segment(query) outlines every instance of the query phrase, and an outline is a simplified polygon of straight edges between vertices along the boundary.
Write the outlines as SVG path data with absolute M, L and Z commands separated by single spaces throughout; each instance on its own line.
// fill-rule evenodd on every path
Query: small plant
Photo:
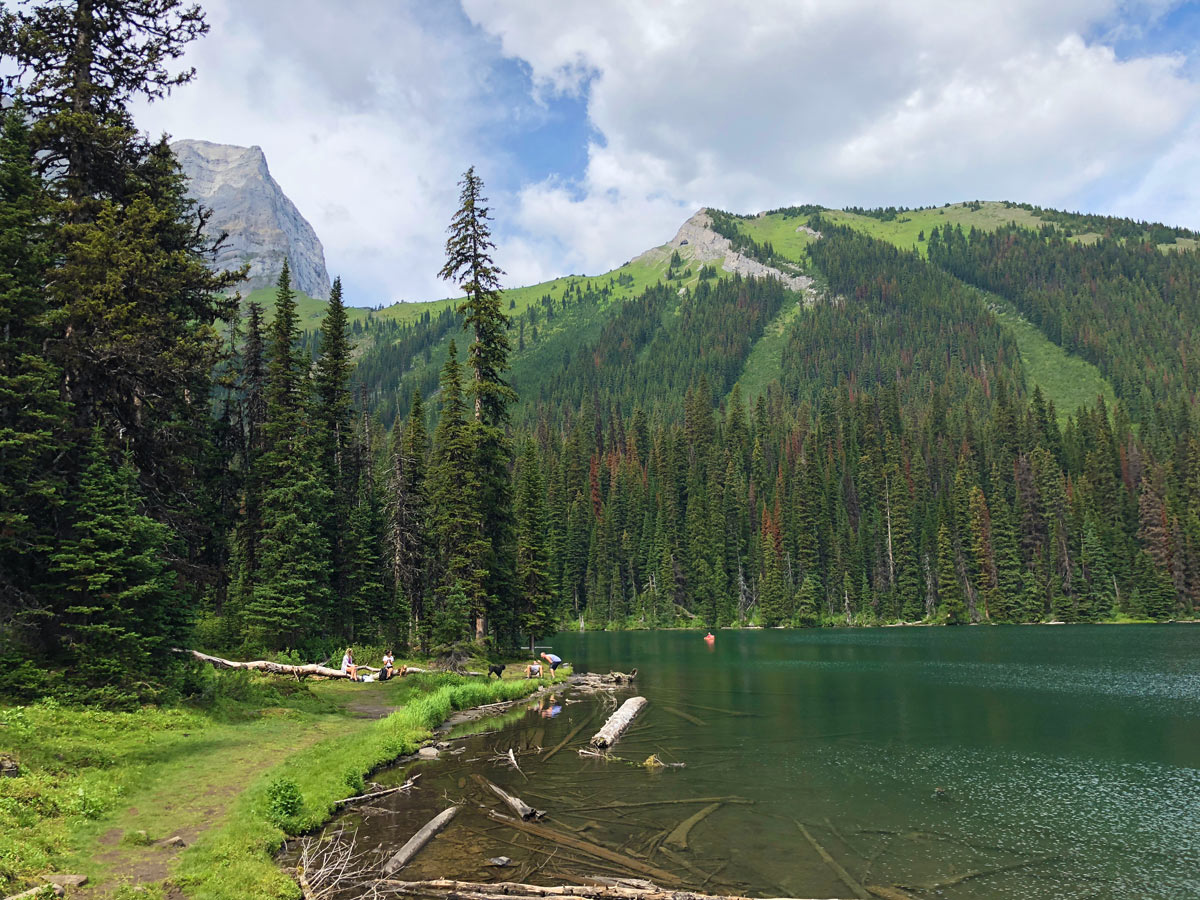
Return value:
M 154 843 L 154 841 L 145 830 L 126 830 L 121 838 L 121 843 L 124 844 L 138 846 L 148 846 Z
M 302 796 L 299 788 L 295 781 L 286 777 L 279 777 L 272 781 L 267 789 L 267 805 L 268 818 L 276 825 L 282 828 L 291 818 L 298 814 L 302 806 Z

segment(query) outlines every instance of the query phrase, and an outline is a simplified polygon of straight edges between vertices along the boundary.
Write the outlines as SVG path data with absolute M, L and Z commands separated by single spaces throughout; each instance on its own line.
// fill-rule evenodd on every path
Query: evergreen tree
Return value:
M 963 589 L 954 565 L 954 550 L 947 525 L 944 523 L 939 527 L 937 544 L 938 554 L 938 592 L 941 615 L 948 624 L 963 624 L 969 621 Z
M 429 479 L 430 533 L 438 558 L 438 610 L 434 617 L 435 639 L 440 643 L 450 643 L 467 637 L 472 631 L 469 620 L 458 616 L 469 614 L 476 623 L 484 616 L 488 600 L 485 584 L 488 546 L 479 502 L 480 484 L 475 461 L 473 431 L 466 418 L 461 375 L 455 343 L 451 341 L 441 380 L 442 409 L 434 437 Z
M 99 428 L 93 430 L 76 499 L 72 503 L 70 532 L 52 555 L 52 571 L 63 577 L 64 605 L 57 625 L 61 629 L 62 657 L 68 681 L 101 702 L 122 703 L 145 694 L 148 685 L 161 684 L 164 673 L 171 669 L 171 648 L 179 643 L 188 625 L 172 576 L 163 560 L 167 539 L 167 529 L 140 512 L 136 478 L 127 453 L 116 467 L 111 463 Z
M 553 631 L 557 623 L 549 574 L 546 543 L 547 519 L 545 504 L 545 488 L 535 444 L 531 441 L 526 444 L 519 463 L 516 497 L 517 551 L 517 575 L 522 615 L 522 626 L 531 642 Z
M 392 463 L 388 485 L 388 547 L 395 607 L 386 618 L 393 623 L 392 630 L 401 646 L 407 647 L 415 632 L 424 646 L 430 638 L 425 608 L 429 546 L 426 517 L 428 509 L 426 477 L 428 446 L 424 407 L 419 390 L 413 396 L 408 420 L 403 429 L 397 429 L 393 435 Z
M 493 620 L 493 627 L 514 638 L 516 621 L 513 616 L 515 548 L 510 467 L 513 452 L 505 429 L 509 419 L 509 407 L 517 398 L 505 378 L 511 346 L 507 331 L 509 320 L 502 310 L 499 277 L 503 273 L 491 259 L 490 212 L 482 192 L 483 184 L 471 166 L 461 180 L 460 206 L 449 227 L 445 263 L 438 276 L 458 285 L 467 297 L 459 308 L 464 328 L 471 328 L 475 336 L 467 352 L 473 376 L 468 392 L 474 402 L 474 420 L 472 429 L 473 463 L 480 488 L 475 496 L 483 529 L 485 556 L 470 563 L 485 574 L 483 603 L 472 599 L 477 611 L 475 638 L 480 642 L 486 634 L 488 614 Z M 468 598 L 472 592 L 464 585 Z
M 331 612 L 329 546 L 322 523 L 332 497 L 320 463 L 319 432 L 310 425 L 309 383 L 306 376 L 307 360 L 297 349 L 299 335 L 289 269 L 286 260 L 277 283 L 275 317 L 272 323 L 266 385 L 267 407 L 263 432 L 265 449 L 258 462 L 258 480 L 262 487 L 259 574 L 246 614 L 253 644 L 272 649 L 295 645 L 316 633 L 316 628 L 329 620 Z

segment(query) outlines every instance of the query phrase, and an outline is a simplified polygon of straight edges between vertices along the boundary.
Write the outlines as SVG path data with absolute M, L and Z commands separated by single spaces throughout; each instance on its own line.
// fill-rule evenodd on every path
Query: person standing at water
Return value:
M 562 662 L 560 657 L 552 653 L 543 652 L 539 656 L 546 661 L 553 673 L 557 668 Z
M 341 667 L 341 671 L 349 675 L 350 680 L 355 681 L 359 680 L 357 673 L 357 667 L 354 661 L 352 649 L 347 647 L 344 654 Z

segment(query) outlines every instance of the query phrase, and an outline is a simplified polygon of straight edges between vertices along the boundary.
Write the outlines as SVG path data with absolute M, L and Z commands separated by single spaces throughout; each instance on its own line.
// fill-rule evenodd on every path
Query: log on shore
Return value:
M 208 663 L 217 668 L 264 671 L 272 674 L 289 675 L 300 677 L 311 675 L 333 678 L 349 678 L 349 674 L 338 669 L 333 669 L 317 664 L 307 664 L 298 666 L 278 663 L 265 660 L 259 660 L 243 662 L 230 660 L 202 653 L 195 650 L 175 648 L 175 652 L 189 654 L 199 661 Z M 357 667 L 367 671 L 379 671 L 366 666 Z
M 607 721 L 600 731 L 592 737 L 590 742 L 593 746 L 604 749 L 608 748 L 614 745 L 639 712 L 644 708 L 648 701 L 643 697 L 638 696 L 627 699 L 622 705 Z
M 569 886 L 543 886 L 506 882 L 489 884 L 438 879 L 423 881 L 380 880 L 379 884 L 395 893 L 420 897 L 457 898 L 464 900 L 534 900 L 538 898 L 554 898 L 558 900 L 656 900 L 746 900 L 741 897 L 716 895 L 687 891 L 668 890 L 651 885 L 643 887 L 634 886 L 623 880 L 618 884 L 577 885 Z M 613 879 L 592 879 L 608 881 Z
M 545 812 L 534 808 L 515 795 L 510 794 L 480 774 L 476 773 L 471 776 L 475 781 L 495 794 L 515 813 L 523 820 L 535 819 L 544 816 Z
M 418 831 L 412 838 L 384 864 L 382 871 L 386 875 L 392 874 L 408 863 L 424 846 L 433 837 L 452 820 L 459 810 L 458 806 L 452 806 L 435 817 Z

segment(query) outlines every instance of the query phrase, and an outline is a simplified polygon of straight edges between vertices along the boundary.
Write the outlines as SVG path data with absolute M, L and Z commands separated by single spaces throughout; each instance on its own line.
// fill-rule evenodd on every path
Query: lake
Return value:
M 423 766 L 422 789 L 388 806 L 386 815 L 355 813 L 339 824 L 357 826 L 364 846 L 399 847 L 430 815 L 473 788 L 468 776 L 477 771 L 550 813 L 545 823 L 679 873 L 690 887 L 763 896 L 853 897 L 839 867 L 856 883 L 900 888 L 917 897 L 1107 898 L 1200 897 L 1200 627 L 1182 625 L 853 629 L 719 632 L 711 648 L 694 632 L 566 633 L 546 642 L 580 671 L 638 670 L 636 691 L 651 702 L 613 752 L 624 762 L 581 759 L 571 747 L 544 762 L 534 748 L 551 748 L 587 716 L 577 744 L 597 729 L 612 706 L 602 698 L 535 700 L 520 707 L 498 725 L 471 724 L 499 731 L 465 740 L 465 752 Z M 484 867 L 485 857 L 508 855 L 526 880 L 551 883 L 569 862 L 550 845 L 487 818 L 476 802 L 402 876 L 513 880 L 513 870 Z M 659 804 L 661 800 L 728 798 L 691 829 L 685 849 L 661 850 L 662 835 L 707 804 Z M 652 754 L 686 766 L 651 771 L 633 765 Z M 492 758 L 516 746 L 524 775 Z

